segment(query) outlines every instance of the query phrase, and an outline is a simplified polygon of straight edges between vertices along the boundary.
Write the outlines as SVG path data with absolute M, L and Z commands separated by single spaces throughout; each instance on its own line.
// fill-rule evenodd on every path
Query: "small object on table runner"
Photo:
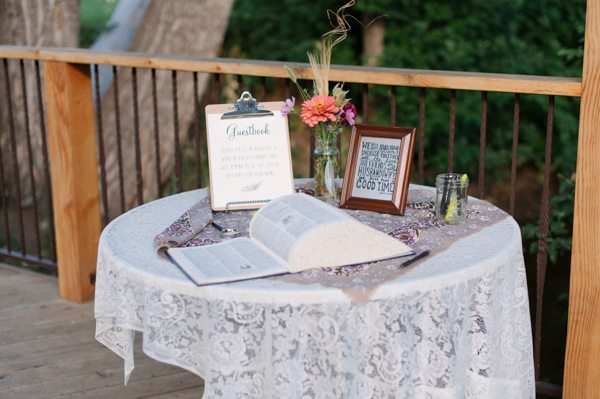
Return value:
M 406 267 L 415 262 L 425 257 L 431 253 L 429 252 L 431 251 L 427 250 L 425 251 L 411 259 L 401 264 L 400 264 L 398 268 L 402 268 Z
M 447 173 L 436 176 L 436 212 L 438 220 L 451 224 L 458 224 L 465 221 L 467 213 L 467 202 L 468 196 L 467 191 L 469 182 L 467 174 Z
M 214 221 L 211 221 L 211 224 L 217 228 L 220 231 L 223 238 L 227 238 L 227 239 L 231 238 L 235 238 L 239 236 L 240 234 L 239 230 L 230 228 L 226 228 Z

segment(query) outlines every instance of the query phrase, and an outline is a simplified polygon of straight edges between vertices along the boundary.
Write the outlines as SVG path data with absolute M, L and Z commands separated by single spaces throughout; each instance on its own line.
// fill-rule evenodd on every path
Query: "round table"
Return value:
M 367 291 L 361 300 L 342 289 L 314 282 L 305 284 L 289 278 L 275 277 L 197 287 L 168 260 L 157 255 L 152 246 L 153 238 L 199 200 L 206 196 L 206 189 L 200 189 L 160 199 L 131 210 L 111 222 L 102 233 L 99 246 L 95 304 L 96 338 L 125 359 L 125 383 L 134 367 L 133 350 L 134 331 L 142 331 L 144 352 L 154 359 L 187 369 L 205 379 L 205 398 L 478 398 L 535 398 L 535 386 L 528 296 L 519 225 L 510 217 L 506 216 L 470 234 L 462 236 L 409 269 Z

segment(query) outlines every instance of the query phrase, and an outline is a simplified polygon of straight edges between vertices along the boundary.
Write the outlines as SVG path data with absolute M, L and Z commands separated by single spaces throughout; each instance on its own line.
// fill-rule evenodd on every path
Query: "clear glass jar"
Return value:
M 331 201 L 338 198 L 340 190 L 338 181 L 340 174 L 340 151 L 335 145 L 335 140 L 324 141 L 320 138 L 317 138 L 318 144 L 314 151 L 314 161 L 315 173 L 314 177 L 315 191 L 314 196 L 319 199 L 325 201 Z
M 438 220 L 451 224 L 458 224 L 464 222 L 467 216 L 468 189 L 469 181 L 467 174 L 449 173 L 441 174 L 436 177 L 436 212 Z

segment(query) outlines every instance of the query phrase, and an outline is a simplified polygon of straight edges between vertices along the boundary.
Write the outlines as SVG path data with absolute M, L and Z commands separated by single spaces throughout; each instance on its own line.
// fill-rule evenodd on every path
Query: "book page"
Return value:
M 355 220 L 351 219 L 334 225 L 329 225 L 316 230 L 305 236 L 295 249 L 289 268 L 292 273 L 316 267 L 332 267 L 353 265 L 394 258 L 415 253 L 412 249 L 400 241 L 382 232 L 372 228 Z
M 321 227 L 347 220 L 354 220 L 342 211 L 305 194 L 294 194 L 279 198 L 263 206 L 254 216 L 250 225 L 250 233 L 251 239 L 256 241 L 286 263 L 290 263 L 296 247 L 303 237 Z
M 181 268 L 188 277 L 198 285 L 209 284 L 228 281 L 242 280 L 285 273 L 288 271 L 287 267 L 269 255 L 247 238 L 239 238 L 216 244 L 196 247 L 170 248 L 167 252 L 175 263 Z

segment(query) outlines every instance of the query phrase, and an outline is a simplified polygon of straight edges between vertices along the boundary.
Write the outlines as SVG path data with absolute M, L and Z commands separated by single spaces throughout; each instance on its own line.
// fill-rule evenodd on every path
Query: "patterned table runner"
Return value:
M 413 189 L 409 191 L 405 215 L 401 216 L 358 210 L 343 210 L 359 221 L 398 239 L 412 248 L 417 255 L 426 250 L 430 251 L 430 257 L 442 251 L 455 241 L 503 219 L 509 216 L 505 212 L 485 201 L 469 198 L 466 222 L 458 225 L 451 225 L 438 221 L 435 214 L 434 191 L 430 189 Z M 229 228 L 239 229 L 241 236 L 249 236 L 248 230 L 251 219 L 256 210 L 247 210 L 223 212 L 215 212 L 211 210 L 209 196 L 199 201 L 154 239 L 154 246 L 158 253 L 168 247 L 184 247 L 210 245 L 221 241 L 220 232 L 210 224 L 211 220 Z M 398 266 L 407 261 L 410 257 L 400 258 L 364 264 L 331 268 L 319 268 L 288 275 L 268 277 L 274 279 L 303 284 L 312 284 L 316 283 L 331 287 L 338 287 L 358 301 L 368 298 L 377 286 L 406 272 L 407 268 L 402 269 Z M 417 261 L 408 268 L 414 267 L 421 261 Z M 331 206 L 338 206 L 334 201 Z M 299 185 L 298 190 L 304 189 Z

